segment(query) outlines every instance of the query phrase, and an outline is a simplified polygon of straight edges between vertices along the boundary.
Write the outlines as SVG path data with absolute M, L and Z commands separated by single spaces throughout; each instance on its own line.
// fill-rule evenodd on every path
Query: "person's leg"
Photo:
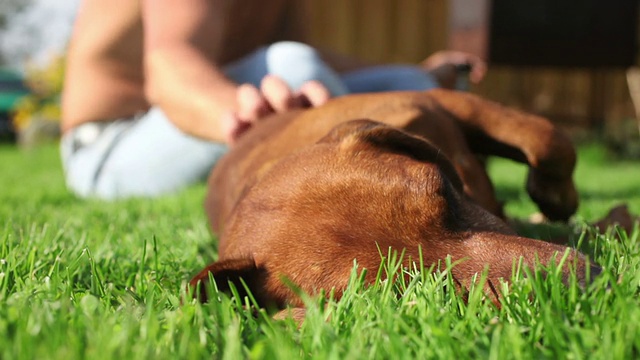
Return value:
M 159 108 L 153 108 L 126 131 L 111 152 L 103 167 L 101 176 L 96 183 L 96 193 L 101 196 L 112 194 L 118 197 L 145 196 L 156 196 L 177 191 L 187 186 L 205 180 L 213 166 L 227 150 L 226 144 L 205 141 L 185 134 L 172 124 Z
M 326 86 L 332 96 L 338 96 L 346 94 L 348 90 L 339 75 L 325 63 L 315 49 L 302 43 L 286 41 L 276 43 L 258 50 L 252 54 L 224 68 L 226 76 L 239 83 L 249 83 L 259 87 L 262 78 L 268 74 L 276 75 L 283 79 L 293 90 L 298 90 L 306 81 L 317 80 Z
M 154 108 L 146 114 L 134 120 L 122 120 L 109 123 L 94 139 L 78 149 L 74 149 L 73 133 L 65 136 L 61 144 L 63 160 L 68 187 L 80 197 L 95 197 L 110 200 L 129 197 L 150 197 L 177 191 L 191 184 L 204 180 L 213 166 L 226 150 L 226 145 L 203 141 L 184 134 L 173 125 L 159 109 Z M 81 131 L 94 123 L 77 127 L 74 132 Z
M 411 90 L 415 90 L 419 91 L 439 87 L 437 80 L 427 72 L 419 67 L 407 65 L 385 65 L 365 68 L 347 73 L 342 76 L 342 80 L 347 87 L 349 92 L 353 93 L 374 92 L 390 91 Z
M 66 133 L 62 136 L 60 144 L 61 159 L 67 188 L 80 197 L 95 197 L 95 184 L 104 162 L 107 158 L 112 147 L 117 143 L 117 139 L 133 124 L 133 120 L 118 120 L 113 122 L 89 123 L 80 125 Z
M 419 91 L 434 88 L 441 87 L 439 80 L 443 77 L 447 79 L 453 75 L 455 80 L 455 66 L 441 71 L 445 76 L 439 73 L 431 73 L 417 66 L 407 65 L 391 65 L 373 66 L 343 74 L 339 74 L 323 61 L 317 50 L 305 44 L 294 42 L 279 42 L 260 49 L 248 56 L 226 67 L 225 74 L 238 83 L 248 83 L 258 86 L 263 77 L 268 74 L 273 74 L 280 77 L 295 90 L 307 81 L 312 80 L 318 80 L 328 88 L 332 96 L 337 96 L 353 93 L 405 90 L 415 90 Z

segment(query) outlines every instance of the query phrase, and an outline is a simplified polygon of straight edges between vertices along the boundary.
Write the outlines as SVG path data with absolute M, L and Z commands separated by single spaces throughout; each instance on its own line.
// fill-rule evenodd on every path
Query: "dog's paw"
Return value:
M 540 173 L 534 169 L 530 169 L 527 180 L 526 190 L 531 198 L 537 205 L 541 212 L 551 221 L 561 221 L 566 222 L 576 211 L 578 207 L 578 194 L 572 179 L 555 179 Z

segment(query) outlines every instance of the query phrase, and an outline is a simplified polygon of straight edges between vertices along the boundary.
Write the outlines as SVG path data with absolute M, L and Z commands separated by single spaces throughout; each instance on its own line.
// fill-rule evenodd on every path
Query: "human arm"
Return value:
M 221 41 L 223 21 L 220 9 L 222 5 L 220 0 L 142 0 L 142 13 L 145 36 L 144 46 L 145 92 L 151 103 L 160 107 L 177 127 L 184 132 L 197 137 L 214 141 L 226 141 L 225 126 L 221 121 L 223 114 L 234 109 L 236 105 L 236 94 L 238 85 L 224 76 L 216 59 Z
M 259 89 L 249 84 L 239 85 L 225 77 L 217 60 L 221 56 L 224 32 L 225 11 L 222 0 L 164 0 L 160 2 L 145 0 L 142 8 L 145 30 L 145 51 L 146 93 L 151 102 L 161 108 L 178 128 L 187 133 L 204 139 L 232 143 L 257 121 L 274 112 L 280 112 L 295 108 L 320 104 L 328 99 L 328 92 L 318 83 L 305 84 L 298 92 L 294 92 L 286 86 L 282 80 L 270 76 L 264 79 Z

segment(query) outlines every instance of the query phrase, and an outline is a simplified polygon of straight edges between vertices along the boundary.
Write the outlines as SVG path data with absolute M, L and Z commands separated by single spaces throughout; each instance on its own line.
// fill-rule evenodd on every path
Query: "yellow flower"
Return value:
M 65 57 L 61 54 L 56 56 L 44 67 L 39 67 L 29 63 L 26 68 L 25 81 L 32 93 L 19 101 L 14 110 L 14 114 L 12 118 L 14 126 L 19 132 L 28 126 L 32 118 L 39 117 L 52 121 L 59 121 L 61 114 L 59 100 L 63 85 L 64 77 Z

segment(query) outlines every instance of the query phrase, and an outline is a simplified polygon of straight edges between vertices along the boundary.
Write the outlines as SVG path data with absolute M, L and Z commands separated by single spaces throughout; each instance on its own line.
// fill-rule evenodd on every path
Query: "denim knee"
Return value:
M 318 51 L 312 47 L 302 43 L 287 41 L 273 43 L 266 50 L 265 58 L 268 72 L 280 77 L 294 89 L 298 89 L 304 83 L 311 80 L 317 80 L 324 84 L 329 90 L 333 96 L 343 95 L 347 93 L 347 88 L 342 81 L 339 75 L 323 61 Z

